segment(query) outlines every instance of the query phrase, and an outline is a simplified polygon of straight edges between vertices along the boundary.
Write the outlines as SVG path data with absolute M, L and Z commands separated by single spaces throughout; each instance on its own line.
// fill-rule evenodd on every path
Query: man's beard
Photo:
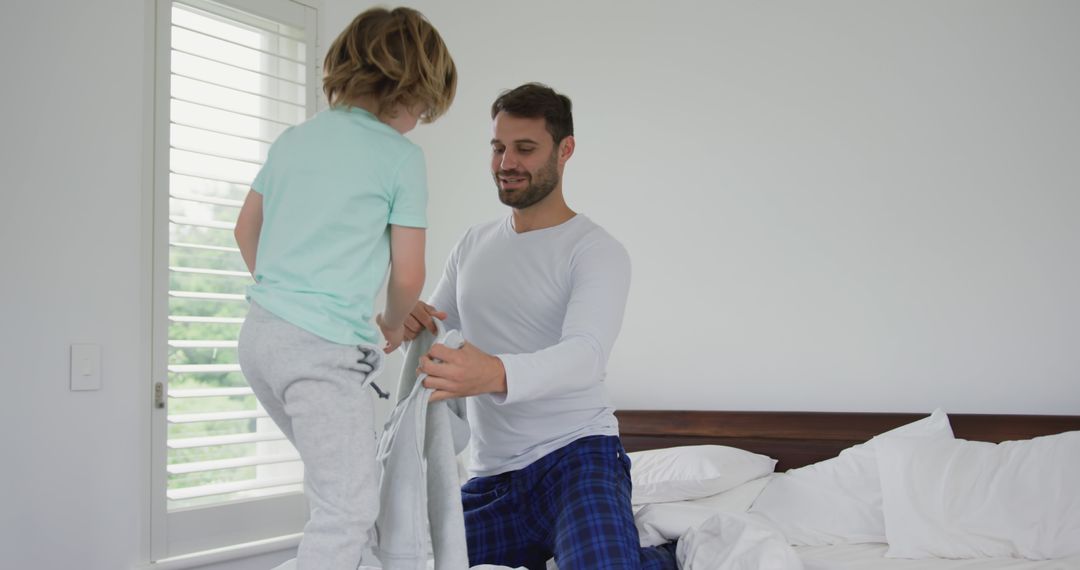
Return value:
M 559 183 L 559 178 L 557 168 L 557 153 L 553 151 L 549 160 L 536 174 L 535 179 L 530 173 L 523 171 L 497 171 L 494 176 L 500 200 L 504 204 L 516 209 L 524 209 L 534 205 L 549 195 Z M 529 184 L 523 189 L 506 191 L 502 189 L 499 180 L 499 176 L 515 176 L 528 178 Z

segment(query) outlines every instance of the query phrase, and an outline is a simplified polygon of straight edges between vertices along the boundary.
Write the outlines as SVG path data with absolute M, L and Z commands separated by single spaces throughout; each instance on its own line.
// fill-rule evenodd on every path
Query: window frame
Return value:
M 167 394 L 159 394 L 156 386 L 168 387 L 168 364 L 169 212 L 171 60 L 172 5 L 177 3 L 195 6 L 214 3 L 303 29 L 307 46 L 305 114 L 309 118 L 318 111 L 321 92 L 321 47 L 318 42 L 318 14 L 323 5 L 319 0 L 154 0 L 148 22 L 152 19 L 152 33 L 147 41 L 152 60 L 150 110 L 144 115 L 152 122 L 146 133 L 152 143 L 146 180 L 152 187 L 147 209 L 147 232 L 152 237 L 149 252 L 143 251 L 149 265 L 147 288 L 150 307 L 147 339 L 144 349 L 149 355 L 149 437 L 150 441 L 148 559 L 156 567 L 178 565 L 167 563 L 207 553 L 215 559 L 228 558 L 222 552 L 263 551 L 296 546 L 307 513 L 306 502 L 301 493 L 242 500 L 217 505 L 168 511 L 166 495 L 168 480 L 166 469 L 168 454 Z

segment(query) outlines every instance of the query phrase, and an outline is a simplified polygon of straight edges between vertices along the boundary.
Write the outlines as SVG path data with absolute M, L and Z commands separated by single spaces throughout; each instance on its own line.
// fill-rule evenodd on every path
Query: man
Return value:
M 501 202 L 512 208 L 510 217 L 471 228 L 452 251 L 430 304 L 418 303 L 406 324 L 406 339 L 433 325 L 430 316 L 438 316 L 470 340 L 459 351 L 436 345 L 421 361 L 420 370 L 430 375 L 424 385 L 435 390 L 432 400 L 469 396 L 467 406 L 473 436 L 472 477 L 462 489 L 470 563 L 541 569 L 552 555 L 561 570 L 636 569 L 675 569 L 674 544 L 642 550 L 632 516 L 630 464 L 618 437 L 618 424 L 603 383 L 607 360 L 621 325 L 629 288 L 630 260 L 623 246 L 595 223 L 570 209 L 563 196 L 562 173 L 575 148 L 570 100 L 542 84 L 526 84 L 500 95 L 492 107 L 493 128 L 491 168 Z

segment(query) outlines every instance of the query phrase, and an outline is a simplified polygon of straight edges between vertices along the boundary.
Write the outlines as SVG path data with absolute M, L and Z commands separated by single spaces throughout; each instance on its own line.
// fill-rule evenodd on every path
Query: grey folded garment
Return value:
M 380 510 L 376 523 L 377 545 L 374 551 L 384 570 L 427 570 L 429 556 L 434 555 L 434 570 L 461 570 L 469 567 L 456 456 L 468 445 L 470 435 L 464 399 L 455 399 L 428 404 L 433 390 L 421 386 L 426 374 L 417 375 L 416 370 L 420 359 L 435 342 L 457 349 L 465 342 L 458 331 L 446 331 L 441 322 L 436 319 L 438 335 L 425 330 L 408 346 L 397 393 L 398 402 L 387 423 L 381 438 L 377 457 L 381 467 L 380 490 Z

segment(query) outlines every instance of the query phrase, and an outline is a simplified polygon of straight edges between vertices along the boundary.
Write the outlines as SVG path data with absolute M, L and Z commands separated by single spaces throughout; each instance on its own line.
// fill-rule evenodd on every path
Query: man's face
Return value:
M 516 117 L 500 111 L 496 116 L 493 124 L 494 136 L 491 142 L 492 154 L 491 168 L 501 203 L 516 209 L 525 209 L 543 200 L 558 186 L 561 179 L 558 148 L 546 128 L 544 119 Z

